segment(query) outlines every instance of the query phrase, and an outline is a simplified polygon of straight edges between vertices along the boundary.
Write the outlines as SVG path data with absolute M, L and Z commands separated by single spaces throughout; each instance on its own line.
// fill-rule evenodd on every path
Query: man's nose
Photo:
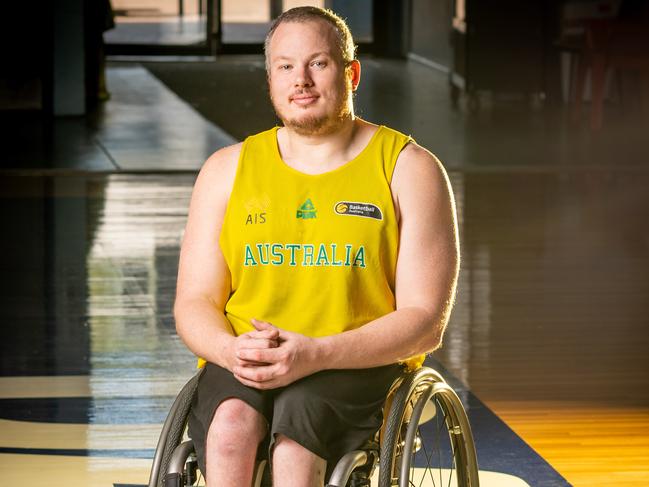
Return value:
M 295 85 L 300 87 L 307 86 L 312 86 L 313 82 L 307 67 L 301 67 L 296 70 L 295 75 Z

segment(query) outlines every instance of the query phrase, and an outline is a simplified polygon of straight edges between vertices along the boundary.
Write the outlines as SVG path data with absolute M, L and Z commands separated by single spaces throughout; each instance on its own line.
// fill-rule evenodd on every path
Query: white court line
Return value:
M 25 398 L 92 397 L 96 398 L 119 397 L 149 397 L 168 396 L 175 397 L 190 377 L 181 378 L 175 377 L 158 377 L 120 378 L 117 382 L 114 377 L 106 377 L 81 375 L 73 376 L 58 376 L 0 377 L 0 399 Z
M 128 450 L 155 449 L 162 426 L 158 424 L 134 424 L 116 425 L 41 423 L 24 421 L 16 421 L 0 419 L 0 447 L 7 448 L 36 449 L 51 449 Z

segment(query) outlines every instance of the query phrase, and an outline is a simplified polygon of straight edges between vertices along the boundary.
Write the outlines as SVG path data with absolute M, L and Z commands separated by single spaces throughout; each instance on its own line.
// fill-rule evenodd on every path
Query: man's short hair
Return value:
M 300 23 L 309 21 L 322 20 L 328 23 L 334 30 L 338 42 L 337 43 L 344 64 L 348 65 L 351 61 L 355 59 L 356 51 L 352 35 L 345 21 L 331 10 L 310 6 L 302 6 L 287 10 L 274 20 L 265 39 L 264 47 L 266 68 L 269 72 L 270 64 L 269 58 L 270 42 L 275 31 L 280 24 L 290 22 Z

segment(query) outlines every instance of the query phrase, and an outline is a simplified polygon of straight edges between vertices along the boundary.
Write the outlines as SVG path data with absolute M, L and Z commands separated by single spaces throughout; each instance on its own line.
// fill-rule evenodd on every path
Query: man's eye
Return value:
M 321 61 L 317 60 L 319 61 L 314 61 L 312 64 L 312 66 L 319 67 L 321 68 L 326 66 L 326 62 L 325 61 Z
M 289 70 L 291 67 L 291 65 L 285 64 L 284 65 L 280 65 L 279 68 L 281 70 Z

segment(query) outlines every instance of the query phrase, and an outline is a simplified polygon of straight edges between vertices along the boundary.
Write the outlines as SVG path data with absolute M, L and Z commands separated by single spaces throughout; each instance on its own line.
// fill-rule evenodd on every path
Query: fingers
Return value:
M 279 346 L 278 337 L 278 332 L 276 329 L 268 330 L 256 330 L 240 335 L 238 338 L 237 348 L 274 348 Z
M 254 319 L 254 317 L 251 321 L 252 325 L 254 326 L 256 330 L 261 331 L 266 331 L 271 332 L 277 334 L 274 336 L 279 336 L 279 329 L 270 323 L 260 320 Z
M 277 348 L 239 348 L 236 352 L 236 357 L 239 361 L 246 362 L 250 362 L 268 364 L 276 363 L 278 360 L 278 355 L 276 352 Z
M 278 339 L 279 334 L 279 330 L 273 327 L 272 329 L 256 330 L 250 331 L 239 336 L 258 338 Z
M 246 337 L 246 339 L 241 341 L 238 345 L 238 350 L 245 349 L 259 349 L 274 348 L 278 347 L 278 341 L 266 338 L 260 338 Z
M 261 390 L 268 390 L 273 389 L 279 387 L 273 383 L 269 381 L 269 382 L 260 383 L 248 380 L 244 378 L 235 375 L 234 377 L 241 383 L 249 387 Z
M 244 385 L 258 389 L 270 389 L 275 387 L 275 374 L 274 372 L 275 366 L 269 365 L 271 366 L 258 366 L 254 367 L 236 366 L 232 371 L 235 378 Z
M 247 367 L 267 366 L 271 364 L 262 362 L 258 362 L 249 360 L 245 360 L 237 358 L 235 364 L 236 366 Z
M 257 365 L 268 365 L 269 362 L 266 357 L 255 353 L 257 351 L 272 349 L 276 349 L 279 345 L 276 331 L 272 330 L 255 331 L 257 330 L 240 335 L 236 340 L 234 352 L 236 364 L 243 366 Z

